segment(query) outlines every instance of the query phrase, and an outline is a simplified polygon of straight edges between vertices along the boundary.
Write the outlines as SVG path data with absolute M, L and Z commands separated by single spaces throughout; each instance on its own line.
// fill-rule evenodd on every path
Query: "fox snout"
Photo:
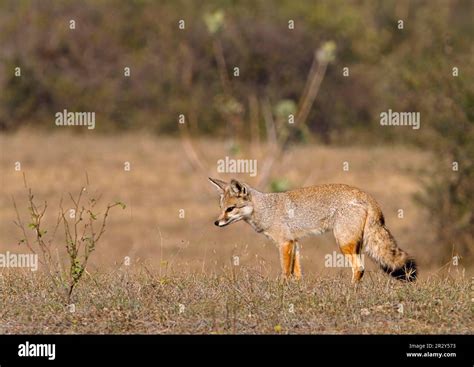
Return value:
M 214 223 L 216 226 L 221 227 L 225 226 L 230 223 L 226 222 L 222 222 L 218 220 L 217 219 Z
M 229 218 L 224 215 L 225 216 L 220 216 L 214 223 L 215 225 L 219 227 L 223 227 L 235 221 L 237 219 L 235 218 Z

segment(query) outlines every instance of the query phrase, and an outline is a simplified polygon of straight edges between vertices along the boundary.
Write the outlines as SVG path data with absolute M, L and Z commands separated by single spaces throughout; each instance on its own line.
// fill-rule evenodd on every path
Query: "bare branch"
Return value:
M 299 108 L 295 120 L 298 125 L 303 125 L 305 124 L 311 108 L 315 100 L 318 93 L 328 65 L 328 61 L 324 60 L 320 61 L 317 68 L 314 67 L 314 64 L 317 63 L 317 51 L 315 51 L 314 57 L 313 61 L 313 65 L 310 71 L 307 82 L 308 87 L 305 87 L 306 93 L 301 99 Z
M 263 188 L 267 183 L 269 179 L 274 165 L 277 159 L 279 158 L 282 151 L 282 146 L 279 142 L 277 134 L 274 120 L 269 102 L 266 100 L 262 103 L 262 107 L 263 115 L 265 120 L 267 133 L 267 150 L 259 175 L 257 183 L 257 188 Z
M 13 222 L 19 227 L 22 232 L 24 241 L 30 251 L 34 254 L 36 254 L 35 250 L 32 247 L 29 241 L 29 240 L 28 236 L 26 232 L 26 228 L 22 221 L 15 201 L 13 195 L 12 198 L 13 204 L 16 214 L 17 218 L 17 222 Z
M 191 138 L 189 134 L 188 127 L 184 124 L 180 124 L 181 140 L 184 151 L 186 155 L 194 170 L 199 171 L 203 177 L 207 177 L 212 176 L 212 171 L 207 167 L 209 166 L 205 161 L 202 155 L 198 152 L 194 146 Z M 210 186 L 206 185 L 206 189 L 209 194 L 214 194 Z
M 259 121 L 259 102 L 257 97 L 253 92 L 249 97 L 249 111 L 250 117 L 249 121 L 250 127 L 250 145 L 252 152 L 252 156 L 260 156 L 261 152 L 260 138 Z
M 221 42 L 218 38 L 214 38 L 213 43 L 213 48 L 215 57 L 218 67 L 220 80 L 224 91 L 224 94 L 229 95 L 231 94 L 229 77 L 227 72 L 227 68 L 225 59 Z

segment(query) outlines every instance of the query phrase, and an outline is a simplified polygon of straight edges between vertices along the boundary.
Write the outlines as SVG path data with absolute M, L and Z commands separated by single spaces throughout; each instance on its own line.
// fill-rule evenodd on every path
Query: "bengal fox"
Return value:
M 343 254 L 349 258 L 352 269 L 352 283 L 359 283 L 364 273 L 364 267 L 360 256 L 363 250 L 387 273 L 399 280 L 416 281 L 417 273 L 416 263 L 406 252 L 399 248 L 389 230 L 385 227 L 383 214 L 374 198 L 359 189 L 343 184 L 327 184 L 302 188 L 280 193 L 264 193 L 234 179 L 228 183 L 219 179 L 208 178 L 217 188 L 220 194 L 220 205 L 222 212 L 214 224 L 220 227 L 242 220 L 251 225 L 256 232 L 262 233 L 277 243 L 279 247 L 282 272 L 283 276 L 301 278 L 300 249 L 297 241 L 304 236 L 320 234 L 332 230 L 337 243 Z

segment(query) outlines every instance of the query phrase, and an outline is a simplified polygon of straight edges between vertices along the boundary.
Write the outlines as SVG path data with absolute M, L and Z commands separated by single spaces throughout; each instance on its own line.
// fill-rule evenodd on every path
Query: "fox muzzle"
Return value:
M 235 217 L 227 220 L 223 219 L 219 219 L 214 222 L 215 225 L 219 227 L 223 227 L 228 225 L 241 219 L 242 218 L 235 218 Z

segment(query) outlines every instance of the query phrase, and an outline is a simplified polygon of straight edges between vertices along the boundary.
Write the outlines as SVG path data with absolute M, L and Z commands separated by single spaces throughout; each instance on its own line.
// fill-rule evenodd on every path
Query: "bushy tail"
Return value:
M 383 271 L 397 279 L 403 281 L 415 281 L 417 277 L 417 267 L 415 261 L 403 250 L 399 248 L 394 238 L 390 232 L 385 226 L 383 216 L 379 210 L 371 209 L 368 216 L 364 232 L 364 247 L 366 252 L 373 260 L 379 264 Z

